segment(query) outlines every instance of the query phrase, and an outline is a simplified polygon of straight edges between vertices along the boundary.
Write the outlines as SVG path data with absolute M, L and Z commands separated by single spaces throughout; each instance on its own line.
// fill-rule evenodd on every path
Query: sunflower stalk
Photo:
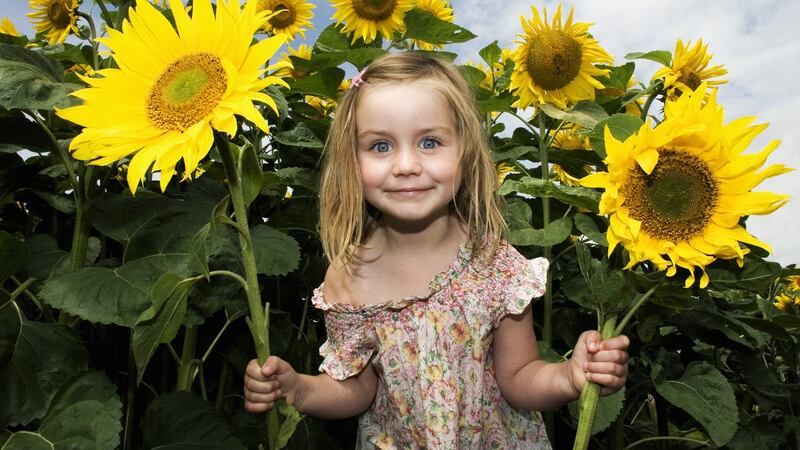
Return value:
M 583 387 L 579 400 L 578 410 L 579 412 L 578 425 L 573 450 L 587 450 L 591 436 L 591 430 L 600 394 L 601 385 L 593 382 L 586 382 Z M 613 316 L 604 320 L 600 330 L 602 339 L 605 340 L 615 336 L 616 328 L 616 317 Z
M 245 271 L 246 293 L 249 309 L 249 316 L 246 320 L 252 336 L 259 364 L 263 365 L 269 355 L 269 326 L 266 315 L 269 311 L 268 305 L 263 308 L 259 289 L 254 251 L 250 234 L 242 186 L 242 173 L 227 139 L 218 132 L 214 132 L 214 139 L 225 169 L 234 210 L 235 221 L 238 225 L 242 260 Z M 273 450 L 278 448 L 277 441 L 280 427 L 277 409 L 273 408 L 267 414 L 267 425 L 269 448 Z

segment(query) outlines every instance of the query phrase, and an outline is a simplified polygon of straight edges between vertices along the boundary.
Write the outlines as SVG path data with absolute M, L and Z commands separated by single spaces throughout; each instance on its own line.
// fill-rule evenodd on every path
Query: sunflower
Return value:
M 775 298 L 774 306 L 782 311 L 786 313 L 791 313 L 794 306 L 800 306 L 800 300 L 795 296 L 788 293 L 779 293 Z
M 448 1 L 444 0 L 416 0 L 415 8 L 427 12 L 439 19 L 448 22 L 453 23 L 455 19 L 452 8 Z M 442 44 L 432 44 L 422 41 L 414 39 L 413 41 L 420 49 L 429 51 L 431 50 L 444 48 Z
M 34 11 L 27 15 L 33 24 L 37 33 L 44 32 L 49 44 L 63 43 L 70 33 L 79 31 L 76 25 L 77 17 L 78 0 L 29 0 L 29 5 Z
M 572 128 L 565 128 L 558 131 L 555 135 L 552 142 L 552 146 L 561 150 L 576 151 L 586 151 L 591 150 L 589 140 L 586 136 L 581 136 Z M 566 185 L 575 186 L 580 185 L 580 180 L 567 172 L 564 168 L 557 164 L 551 165 L 551 173 L 555 175 L 556 179 L 561 183 Z M 589 165 L 584 165 L 583 168 L 586 173 L 593 173 L 593 167 Z
M 663 77 L 669 98 L 673 100 L 684 93 L 694 91 L 704 82 L 709 87 L 715 87 L 728 82 L 726 80 L 713 78 L 724 76 L 728 73 L 722 64 L 708 68 L 712 55 L 707 52 L 707 45 L 703 45 L 703 40 L 699 39 L 690 49 L 691 40 L 684 46 L 681 40 L 677 41 L 671 66 L 662 68 L 653 75 L 652 79 L 655 80 Z
M 561 5 L 559 4 L 551 25 L 548 21 L 546 8 L 543 21 L 536 7 L 532 7 L 533 19 L 528 21 L 524 16 L 520 18 L 525 34 L 517 35 L 523 39 L 514 54 L 515 66 L 511 76 L 511 90 L 519 97 L 513 106 L 521 108 L 543 103 L 551 103 L 563 109 L 569 104 L 584 100 L 595 100 L 595 89 L 602 89 L 603 85 L 593 77 L 607 76 L 610 70 L 597 68 L 594 64 L 599 63 L 611 64 L 613 59 L 588 32 L 589 23 L 573 23 L 573 8 L 570 12 L 566 22 L 562 24 L 561 15 Z
M 800 292 L 800 275 L 794 275 L 792 276 L 788 276 L 786 279 L 787 282 L 786 287 L 789 291 L 796 292 Z
M 0 22 L 0 34 L 5 34 L 13 36 L 22 36 L 17 30 L 12 21 L 5 15 Z
M 378 32 L 386 39 L 391 39 L 395 31 L 405 31 L 404 17 L 407 11 L 413 9 L 415 0 L 330 0 L 336 11 L 332 17 L 338 24 L 344 23 L 342 32 L 346 34 L 353 33 L 352 44 L 360 37 L 366 44 L 375 40 Z
M 497 165 L 496 170 L 498 177 L 498 184 L 502 185 L 506 177 L 510 174 L 519 173 L 516 168 L 513 164 L 503 162 Z
M 314 28 L 311 19 L 314 14 L 310 11 L 317 6 L 303 0 L 258 0 L 258 12 L 264 11 L 269 14 L 278 13 L 267 20 L 264 24 L 263 29 L 268 32 L 272 32 L 276 34 L 284 34 L 290 40 L 294 39 L 295 34 L 300 34 L 305 40 L 305 30 Z
M 169 0 L 177 29 L 147 1 L 139 1 L 123 25 L 123 31 L 108 29 L 109 36 L 100 40 L 111 51 L 118 68 L 99 70 L 97 78 L 82 77 L 90 86 L 73 94 L 85 101 L 82 105 L 57 111 L 59 116 L 83 126 L 83 130 L 70 144 L 74 157 L 98 165 L 106 165 L 132 155 L 126 177 L 132 192 L 151 166 L 153 171 L 160 171 L 160 184 L 163 191 L 175 173 L 177 163 L 183 158 L 184 171 L 191 174 L 212 146 L 214 129 L 233 136 L 237 131 L 236 115 L 242 116 L 266 133 L 268 124 L 253 102 L 257 101 L 277 109 L 275 102 L 261 91 L 271 84 L 287 85 L 275 76 L 262 77 L 266 70 L 263 65 L 285 41 L 285 36 L 278 35 L 251 45 L 254 33 L 266 22 L 266 14 L 256 12 L 256 0 L 249 0 L 242 10 L 238 0 L 219 0 L 214 11 L 209 0 L 194 0 L 191 18 L 179 0 Z
M 282 54 L 277 65 L 282 64 L 284 66 L 274 73 L 274 75 L 280 77 L 290 77 L 296 79 L 304 78 L 309 75 L 309 72 L 303 71 L 295 68 L 290 58 L 292 56 L 306 60 L 310 60 L 312 55 L 312 48 L 305 44 L 301 44 L 296 51 L 290 46 L 287 47 L 288 51 Z
M 752 125 L 753 117 L 742 118 L 723 125 L 723 110 L 716 102 L 716 96 L 713 92 L 706 103 L 705 84 L 701 89 L 681 97 L 675 102 L 667 102 L 664 121 L 653 129 L 648 122 L 623 142 L 617 141 L 606 127 L 605 138 L 607 172 L 591 174 L 581 180 L 584 186 L 605 189 L 600 202 L 600 213 L 610 215 L 610 225 L 607 232 L 610 254 L 620 242 L 630 253 L 629 268 L 641 261 L 650 260 L 659 270 L 667 269 L 667 276 L 674 276 L 678 267 L 688 269 L 687 288 L 695 282 L 695 268 L 701 268 L 700 288 L 706 287 L 709 280 L 704 267 L 717 259 L 736 259 L 740 267 L 748 250 L 739 243 L 747 243 L 770 251 L 770 247 L 747 232 L 740 222 L 743 217 L 755 214 L 769 214 L 787 202 L 789 196 L 751 190 L 764 180 L 791 171 L 780 163 L 760 170 L 767 158 L 780 144 L 774 140 L 758 153 L 743 155 L 744 150 L 767 125 Z

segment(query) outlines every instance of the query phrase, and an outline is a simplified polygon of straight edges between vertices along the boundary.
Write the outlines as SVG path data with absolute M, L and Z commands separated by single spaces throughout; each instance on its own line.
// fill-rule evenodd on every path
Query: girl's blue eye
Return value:
M 390 148 L 389 143 L 384 141 L 383 141 L 373 144 L 370 148 L 370 149 L 379 153 L 389 152 Z
M 439 144 L 439 142 L 434 138 L 430 137 L 427 137 L 422 140 L 421 145 L 422 149 L 432 149 L 436 148 Z

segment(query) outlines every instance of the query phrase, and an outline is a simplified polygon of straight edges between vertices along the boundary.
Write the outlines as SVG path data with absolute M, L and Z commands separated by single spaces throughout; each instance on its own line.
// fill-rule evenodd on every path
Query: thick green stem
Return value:
M 263 365 L 269 355 L 269 347 L 268 326 L 262 305 L 257 277 L 256 263 L 249 228 L 247 214 L 241 182 L 241 170 L 238 166 L 227 139 L 215 132 L 215 140 L 225 169 L 234 210 L 235 220 L 238 226 L 243 265 L 245 270 L 245 279 L 247 284 L 246 293 L 250 314 L 248 323 L 254 343 L 259 364 Z M 267 427 L 270 450 L 276 450 L 279 429 L 278 411 L 274 408 L 267 413 Z
M 186 326 L 185 331 L 183 344 L 177 378 L 176 391 L 190 391 L 193 382 L 196 362 L 195 358 L 197 335 L 197 326 Z
M 599 384 L 592 382 L 588 382 L 584 384 L 579 401 L 579 413 L 578 426 L 573 450 L 587 450 L 591 437 L 591 429 L 595 414 L 601 388 Z M 616 317 L 611 317 L 604 321 L 600 330 L 603 341 L 614 336 L 616 321 Z
M 133 448 L 134 424 L 134 409 L 135 395 L 137 376 L 137 367 L 134 359 L 132 338 L 133 330 L 131 329 L 129 344 L 127 387 L 125 407 L 125 422 L 123 436 L 123 441 L 122 450 L 129 450 Z

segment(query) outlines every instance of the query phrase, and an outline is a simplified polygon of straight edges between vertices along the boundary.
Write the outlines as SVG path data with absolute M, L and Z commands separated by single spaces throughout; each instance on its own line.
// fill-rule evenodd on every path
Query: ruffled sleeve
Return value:
M 489 304 L 489 315 L 493 327 L 497 327 L 503 317 L 510 314 L 521 314 L 534 298 L 544 295 L 549 263 L 546 258 L 536 258 L 529 261 L 508 243 L 501 247 L 492 265 L 495 272 L 492 283 L 496 285 L 489 291 L 494 293 Z
M 312 299 L 313 305 L 324 312 L 327 340 L 320 348 L 319 352 L 324 359 L 319 369 L 337 380 L 343 380 L 359 373 L 367 364 L 378 347 L 378 340 L 372 318 L 368 312 L 352 308 L 348 305 L 340 303 L 330 304 L 326 303 L 322 294 L 322 285 L 314 291 Z

